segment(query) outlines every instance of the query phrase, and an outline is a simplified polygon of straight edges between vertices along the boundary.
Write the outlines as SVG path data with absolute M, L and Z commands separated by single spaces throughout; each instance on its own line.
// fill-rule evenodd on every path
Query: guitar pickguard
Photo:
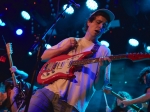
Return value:
M 52 62 L 47 64 L 44 69 L 45 69 L 41 76 L 41 79 L 46 79 L 58 73 L 64 74 L 68 75 L 70 73 L 70 69 L 72 66 L 71 67 L 71 62 L 74 61 L 78 60 L 79 58 L 83 56 L 83 54 L 80 54 L 76 55 L 72 57 L 59 61 L 57 61 L 54 63 Z M 54 69 L 52 68 L 55 67 Z

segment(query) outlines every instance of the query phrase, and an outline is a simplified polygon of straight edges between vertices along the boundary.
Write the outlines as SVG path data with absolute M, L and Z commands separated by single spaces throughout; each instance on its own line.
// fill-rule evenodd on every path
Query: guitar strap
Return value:
M 100 45 L 96 44 L 94 44 L 93 48 L 91 50 L 93 53 L 92 57 L 93 55 L 95 58 L 96 53 L 100 47 Z

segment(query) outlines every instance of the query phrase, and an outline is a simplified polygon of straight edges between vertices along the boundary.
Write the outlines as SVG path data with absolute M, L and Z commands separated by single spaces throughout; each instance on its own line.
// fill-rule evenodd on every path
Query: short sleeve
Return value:
M 59 48 L 63 46 L 67 43 L 69 39 L 73 38 L 75 37 L 70 37 L 68 38 L 67 38 L 63 40 L 57 44 L 51 47 L 51 49 L 55 49 Z M 77 40 L 78 40 L 78 38 L 74 38 Z

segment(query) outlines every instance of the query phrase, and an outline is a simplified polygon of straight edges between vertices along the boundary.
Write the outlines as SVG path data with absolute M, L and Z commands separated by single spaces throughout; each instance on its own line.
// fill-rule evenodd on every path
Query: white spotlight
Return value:
M 96 10 L 98 8 L 98 4 L 93 0 L 87 0 L 86 5 L 90 10 Z
M 31 56 L 32 54 L 32 52 L 28 52 L 28 55 Z
M 0 26 L 5 26 L 6 25 L 5 22 L 3 22 L 0 18 Z
M 68 8 L 67 9 L 65 12 L 68 14 L 73 14 L 74 12 L 74 10 L 72 6 L 71 6 Z M 67 5 L 66 3 L 63 7 L 63 9 L 66 9 Z
M 28 12 L 24 11 L 21 12 L 22 17 L 26 20 L 30 20 L 30 14 Z
M 17 35 L 22 35 L 23 31 L 22 29 L 17 29 L 16 32 Z
M 137 47 L 139 44 L 138 40 L 131 38 L 133 39 L 129 39 L 129 44 L 132 46 Z
M 51 45 L 49 44 L 45 44 L 46 49 L 52 48 L 51 47 Z
M 2 20 L 0 18 L 0 24 L 2 24 Z
M 106 41 L 102 40 L 101 43 L 101 44 L 107 46 L 105 47 L 109 47 L 109 43 Z
M 150 46 L 147 46 L 147 50 L 149 50 L 150 52 Z
M 146 46 L 146 49 L 145 49 L 147 53 L 150 53 L 150 46 Z

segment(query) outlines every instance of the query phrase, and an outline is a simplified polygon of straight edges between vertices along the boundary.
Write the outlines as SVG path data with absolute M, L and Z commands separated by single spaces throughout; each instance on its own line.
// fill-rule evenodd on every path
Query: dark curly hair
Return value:
M 138 78 L 139 82 L 142 84 L 144 84 L 143 76 L 147 74 L 148 73 L 150 73 L 150 66 L 143 68 L 140 72 Z
M 131 99 L 132 99 L 131 95 L 127 92 L 123 91 L 119 91 L 118 94 L 119 95 L 124 98 Z M 114 110 L 118 108 L 119 106 L 117 104 L 117 99 L 116 97 L 112 106 L 112 110 Z M 126 106 L 128 107 L 124 108 L 124 110 L 128 110 L 132 108 L 130 106 Z
M 84 28 L 83 26 L 83 31 L 86 32 L 88 28 L 87 22 L 90 21 L 88 22 L 93 22 L 97 16 L 101 16 L 100 15 L 106 18 L 109 24 L 110 22 L 110 18 L 108 14 L 104 12 L 98 11 L 96 12 L 89 17 L 85 23 Z

